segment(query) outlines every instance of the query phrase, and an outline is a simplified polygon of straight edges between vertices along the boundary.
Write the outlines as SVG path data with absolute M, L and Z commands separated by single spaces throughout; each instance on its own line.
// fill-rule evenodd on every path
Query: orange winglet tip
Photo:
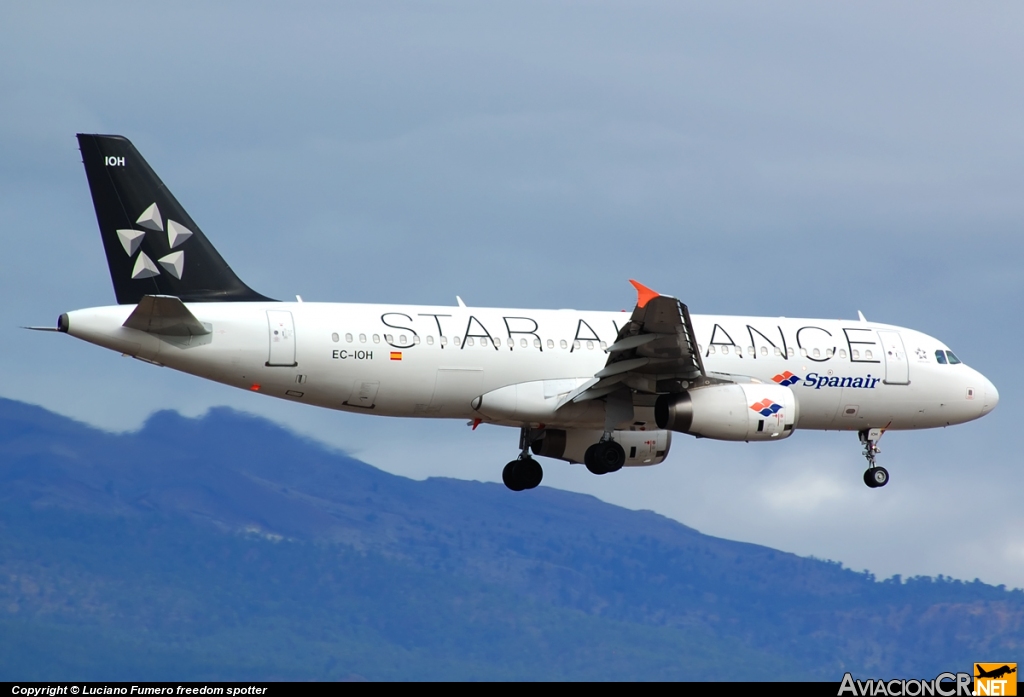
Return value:
M 649 301 L 661 296 L 659 293 L 647 287 L 635 280 L 630 279 L 630 282 L 637 291 L 638 295 L 637 306 L 643 309 Z
M 482 419 L 478 418 L 475 418 L 472 422 L 472 428 L 471 430 L 475 431 L 480 424 L 482 423 Z

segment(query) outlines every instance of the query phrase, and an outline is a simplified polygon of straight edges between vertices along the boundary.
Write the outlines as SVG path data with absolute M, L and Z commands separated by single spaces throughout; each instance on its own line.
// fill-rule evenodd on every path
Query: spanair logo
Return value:
M 992 695 L 1007 696 L 1017 695 L 1017 663 L 974 663 L 974 687 L 973 696 L 988 696 Z
M 181 280 L 184 268 L 184 251 L 174 251 L 160 258 L 154 263 L 146 253 L 140 251 L 132 271 L 131 279 L 143 279 L 161 275 L 160 266 L 167 273 L 176 279 Z M 146 234 L 145 230 L 127 229 L 117 229 L 116 233 L 126 253 L 131 257 L 138 251 Z M 153 203 L 139 216 L 136 223 L 142 227 L 155 232 L 164 232 L 165 228 L 161 214 L 157 204 Z M 166 231 L 169 246 L 172 250 L 185 242 L 193 233 L 182 225 L 172 220 L 167 220 Z
M 772 378 L 774 382 L 783 386 L 789 386 L 798 383 L 801 379 L 799 376 L 795 375 L 789 371 L 785 371 L 784 373 L 778 374 Z
M 751 409 L 765 417 L 768 417 L 777 414 L 782 408 L 782 406 L 766 398 L 750 406 Z

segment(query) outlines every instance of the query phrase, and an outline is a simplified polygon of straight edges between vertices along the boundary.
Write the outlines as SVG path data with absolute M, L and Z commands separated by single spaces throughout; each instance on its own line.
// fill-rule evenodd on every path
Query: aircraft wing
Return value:
M 661 295 L 632 279 L 631 282 L 638 292 L 638 299 L 629 321 L 619 332 L 615 342 L 605 350 L 609 355 L 606 365 L 589 381 L 570 393 L 562 400 L 562 404 L 600 398 L 627 387 L 636 392 L 651 394 L 680 392 L 694 386 L 724 381 L 707 375 L 696 343 L 695 335 L 687 306 L 675 298 Z

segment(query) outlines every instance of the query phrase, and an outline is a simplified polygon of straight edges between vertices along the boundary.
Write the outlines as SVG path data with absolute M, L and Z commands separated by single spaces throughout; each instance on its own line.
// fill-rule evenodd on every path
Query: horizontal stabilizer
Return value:
M 158 335 L 181 336 L 195 336 L 209 334 L 211 330 L 206 327 L 193 315 L 179 298 L 173 296 L 145 295 L 122 326 Z

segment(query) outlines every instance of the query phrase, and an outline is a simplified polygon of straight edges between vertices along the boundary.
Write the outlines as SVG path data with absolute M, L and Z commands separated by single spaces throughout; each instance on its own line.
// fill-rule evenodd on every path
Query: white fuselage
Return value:
M 475 419 L 513 426 L 601 428 L 605 421 L 600 400 L 556 409 L 559 398 L 594 376 L 607 362 L 606 348 L 630 315 L 613 312 L 315 303 L 188 303 L 189 310 L 211 330 L 207 335 L 181 338 L 161 336 L 121 326 L 135 307 L 127 304 L 68 312 L 68 333 L 83 340 L 201 377 L 272 396 L 339 410 L 394 416 Z M 799 429 L 862 430 L 868 428 L 912 429 L 945 426 L 978 418 L 995 407 L 999 394 L 984 376 L 964 364 L 939 364 L 935 352 L 948 350 L 942 342 L 916 331 L 869 322 L 809 319 L 692 315 L 693 326 L 706 371 L 772 384 L 790 380 L 799 406 Z M 480 396 L 524 383 L 535 385 L 536 403 L 519 415 L 490 415 L 477 409 Z M 637 409 L 635 419 L 653 429 L 653 410 Z

